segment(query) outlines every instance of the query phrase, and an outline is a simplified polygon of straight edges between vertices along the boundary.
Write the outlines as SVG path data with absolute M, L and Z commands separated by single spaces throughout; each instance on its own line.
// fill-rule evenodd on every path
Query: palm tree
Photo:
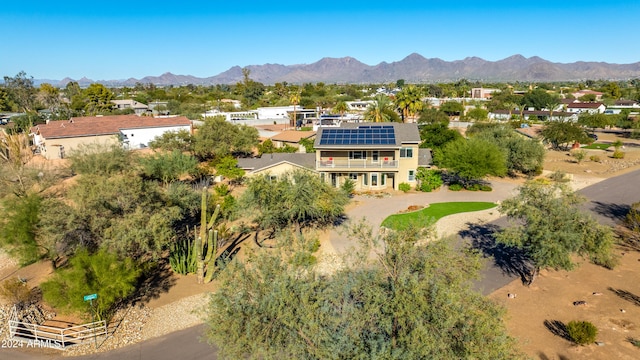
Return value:
M 374 102 L 368 107 L 364 115 L 365 121 L 376 122 L 385 122 L 389 121 L 390 117 L 386 112 L 391 108 L 392 104 L 390 99 L 386 95 L 380 94 L 375 97 Z
M 293 117 L 290 121 L 290 127 L 295 127 L 296 125 L 297 116 L 296 111 L 296 107 L 300 102 L 300 98 L 301 94 L 299 90 L 296 90 L 290 94 L 290 98 L 289 99 L 291 104 L 293 104 L 294 108 L 294 112 Z
M 401 90 L 396 96 L 395 105 L 401 110 L 402 122 L 404 122 L 410 117 L 415 117 L 416 113 L 422 110 L 424 105 L 421 100 L 422 94 L 422 90 L 414 85 L 409 85 Z
M 333 111 L 338 112 L 340 115 L 340 119 L 342 120 L 344 113 L 348 110 L 348 106 L 345 101 L 340 101 L 334 106 Z

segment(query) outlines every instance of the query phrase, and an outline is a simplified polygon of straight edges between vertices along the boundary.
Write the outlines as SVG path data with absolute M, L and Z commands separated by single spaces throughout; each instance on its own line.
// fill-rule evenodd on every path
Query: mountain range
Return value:
M 349 83 L 387 83 L 402 79 L 409 83 L 428 83 L 456 81 L 462 79 L 486 82 L 511 81 L 541 82 L 562 81 L 577 81 L 591 79 L 621 80 L 635 78 L 640 78 L 640 62 L 629 64 L 616 64 L 601 62 L 554 63 L 536 56 L 527 58 L 521 55 L 514 55 L 498 61 L 489 61 L 476 57 L 468 57 L 462 60 L 447 61 L 437 58 L 426 58 L 418 54 L 414 53 L 399 61 L 390 63 L 384 62 L 372 66 L 363 63 L 352 57 L 334 58 L 324 58 L 312 64 L 284 65 L 278 64 L 251 65 L 246 67 L 250 72 L 251 79 L 269 85 L 279 82 L 296 83 L 319 82 L 344 84 Z M 83 87 L 95 82 L 110 86 L 133 86 L 137 83 L 152 83 L 159 86 L 192 84 L 199 85 L 234 84 L 243 80 L 242 67 L 235 66 L 215 76 L 203 78 L 187 75 L 175 75 L 169 72 L 156 76 L 147 76 L 140 79 L 131 78 L 124 80 L 101 80 L 95 81 L 85 78 L 75 80 L 68 78 L 59 81 L 43 80 L 36 82 L 48 82 L 55 85 L 64 86 L 71 81 L 76 81 Z

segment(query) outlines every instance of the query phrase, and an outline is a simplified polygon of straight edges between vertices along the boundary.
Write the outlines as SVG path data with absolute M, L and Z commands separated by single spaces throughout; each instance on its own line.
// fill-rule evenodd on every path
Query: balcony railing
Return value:
M 333 160 L 324 160 L 316 161 L 316 168 L 319 169 L 337 168 L 360 169 L 369 169 L 392 168 L 398 168 L 398 160 L 383 160 L 375 161 L 360 159 L 337 159 Z

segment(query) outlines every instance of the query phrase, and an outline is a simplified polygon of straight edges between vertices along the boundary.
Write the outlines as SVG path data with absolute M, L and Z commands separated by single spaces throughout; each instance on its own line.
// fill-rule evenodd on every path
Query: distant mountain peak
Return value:
M 467 57 L 462 60 L 446 61 L 439 58 L 427 58 L 415 52 L 398 61 L 367 65 L 352 57 L 325 57 L 311 64 L 299 64 L 289 65 L 273 64 L 234 66 L 217 75 L 205 78 L 200 78 L 189 75 L 177 75 L 167 71 L 159 76 L 148 76 L 138 79 L 97 81 L 109 86 L 132 86 L 139 82 L 160 85 L 181 85 L 190 84 L 199 85 L 234 84 L 243 81 L 242 68 L 251 69 L 250 77 L 255 81 L 265 84 L 273 84 L 277 82 L 287 82 L 293 84 L 321 82 L 330 83 L 387 83 L 403 79 L 409 83 L 426 83 L 455 81 L 464 78 L 469 80 L 486 81 L 574 81 L 586 79 L 621 79 L 640 78 L 640 62 L 629 64 L 612 64 L 597 62 L 554 63 L 536 56 L 527 58 L 519 53 L 497 61 L 488 61 L 476 56 Z M 83 87 L 95 82 L 84 77 L 76 81 Z M 73 80 L 67 77 L 59 82 L 59 86 L 64 86 Z

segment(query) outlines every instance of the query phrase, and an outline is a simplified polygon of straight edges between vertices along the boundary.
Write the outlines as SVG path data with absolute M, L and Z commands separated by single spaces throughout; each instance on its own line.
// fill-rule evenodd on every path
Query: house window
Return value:
M 408 181 L 415 181 L 415 170 L 409 170 L 408 173 Z
M 372 151 L 371 153 L 371 157 L 373 162 L 378 162 L 379 158 L 379 151 Z
M 358 179 L 358 174 L 356 173 L 349 173 L 349 178 L 350 180 L 354 180 L 354 181 Z
M 350 151 L 349 154 L 349 159 L 366 159 L 366 152 L 364 151 Z
M 372 173 L 371 176 L 371 186 L 378 186 L 378 173 Z
M 400 151 L 400 158 L 412 158 L 413 156 L 413 148 L 401 148 Z

